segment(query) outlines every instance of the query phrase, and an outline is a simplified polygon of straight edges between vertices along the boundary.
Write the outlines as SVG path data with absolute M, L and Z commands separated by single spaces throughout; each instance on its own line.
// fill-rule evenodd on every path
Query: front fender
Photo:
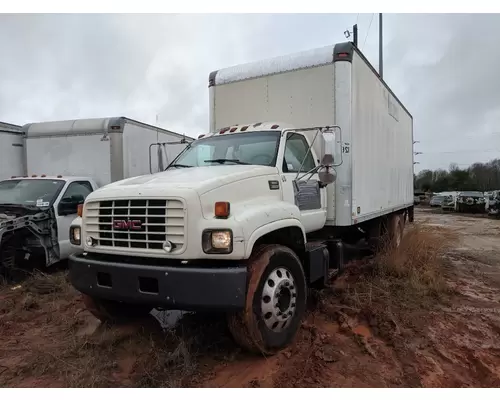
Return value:
M 273 222 L 260 227 L 253 232 L 250 237 L 246 243 L 245 250 L 245 258 L 248 259 L 253 251 L 253 248 L 258 239 L 265 235 L 269 233 L 283 228 L 296 227 L 300 229 L 303 235 L 304 243 L 306 243 L 306 237 L 305 232 L 300 220 L 289 218 L 291 219 L 284 219 Z
M 289 227 L 296 227 L 300 228 L 304 236 L 305 243 L 305 232 L 300 219 L 300 212 L 297 206 L 283 201 L 266 201 L 256 199 L 242 203 L 235 204 L 231 211 L 236 222 L 240 224 L 242 228 L 245 240 L 245 257 L 248 258 L 251 254 L 254 245 L 257 240 L 264 235 L 278 229 Z

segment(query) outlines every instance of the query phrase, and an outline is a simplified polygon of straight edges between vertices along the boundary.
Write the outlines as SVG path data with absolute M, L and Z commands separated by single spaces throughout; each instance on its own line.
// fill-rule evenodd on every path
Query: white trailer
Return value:
M 83 249 L 69 257 L 71 283 L 83 294 L 88 309 L 104 322 L 139 316 L 157 307 L 185 310 L 217 310 L 227 312 L 229 328 L 237 342 L 247 349 L 263 354 L 271 354 L 288 345 L 294 338 L 306 310 L 308 287 L 322 287 L 343 269 L 343 243 L 365 239 L 377 243 L 383 237 L 396 247 L 400 244 L 406 219 L 413 219 L 413 158 L 412 117 L 353 44 L 345 43 L 303 53 L 225 69 L 210 74 L 210 134 L 202 135 L 182 152 L 163 173 L 150 177 L 117 182 L 89 195 L 84 204 L 82 218 L 70 227 L 70 241 Z
M 143 175 L 161 171 L 192 139 L 183 135 L 123 117 L 117 117 L 33 123 L 23 126 L 26 140 L 25 175 L 35 174 L 88 176 L 93 178 L 99 186 L 130 177 Z M 159 143 L 178 142 L 168 146 L 159 146 Z
M 24 153 L 23 146 L 23 137 L 21 127 L 17 125 L 1 122 L 0 123 L 0 180 L 8 178 L 14 175 L 21 175 L 23 172 L 23 157 Z
M 413 205 L 413 121 L 412 116 L 359 50 L 350 43 L 342 43 L 300 53 L 233 67 L 213 72 L 209 79 L 210 101 L 210 131 L 214 132 L 230 125 L 252 123 L 259 121 L 283 121 L 296 128 L 339 125 L 342 131 L 342 143 L 337 148 L 336 160 L 343 163 L 336 168 L 337 176 L 336 183 L 328 186 L 328 216 L 326 224 L 332 226 L 350 226 Z M 315 145 L 317 154 L 321 154 L 321 140 L 316 140 Z M 312 138 L 316 131 L 306 133 Z

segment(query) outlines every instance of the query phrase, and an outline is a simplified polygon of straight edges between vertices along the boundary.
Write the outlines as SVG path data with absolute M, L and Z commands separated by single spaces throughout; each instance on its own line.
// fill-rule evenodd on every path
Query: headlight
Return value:
M 70 229 L 70 243 L 77 246 L 81 244 L 81 228 L 78 226 L 71 226 Z
M 228 254 L 232 252 L 233 248 L 233 234 L 231 230 L 217 230 L 205 230 L 202 235 L 202 243 L 203 251 L 208 254 Z

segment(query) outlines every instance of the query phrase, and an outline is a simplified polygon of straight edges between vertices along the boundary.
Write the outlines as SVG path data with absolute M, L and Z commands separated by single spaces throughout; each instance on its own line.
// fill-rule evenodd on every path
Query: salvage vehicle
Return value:
M 431 198 L 430 203 L 429 202 L 430 207 L 441 207 L 442 204 L 444 199 L 445 199 L 445 196 L 440 194 L 436 194 Z
M 0 181 L 0 277 L 17 280 L 23 278 L 34 267 L 43 269 L 65 259 L 75 250 L 69 240 L 69 227 L 77 215 L 78 205 L 83 203 L 87 195 L 99 187 L 121 179 L 145 174 L 159 166 L 163 170 L 162 161 L 166 166 L 165 154 L 172 159 L 185 147 L 188 141 L 181 135 L 125 118 L 90 119 L 29 124 L 23 127 L 23 171 L 38 172 L 10 178 Z M 169 155 L 160 140 L 173 139 L 178 141 L 168 148 Z M 148 165 L 148 153 L 155 146 L 163 151 L 150 156 Z M 185 140 L 184 144 L 178 142 Z
M 190 144 L 162 173 L 122 180 L 92 193 L 86 198 L 80 217 L 71 226 L 70 240 L 83 251 L 70 256 L 70 281 L 82 294 L 87 307 L 99 320 L 116 322 L 146 315 L 154 308 L 194 311 L 205 310 L 226 312 L 229 329 L 237 343 L 248 350 L 262 354 L 271 354 L 289 345 L 294 338 L 306 311 L 308 288 L 324 286 L 343 269 L 344 244 L 367 240 L 375 246 L 386 240 L 395 247 L 400 244 L 406 219 L 413 222 L 413 118 L 353 43 L 341 44 L 215 71 L 209 75 L 210 132 Z
M 500 207 L 500 190 L 493 190 L 490 195 L 488 199 L 487 197 L 485 208 L 488 213 L 488 215 L 493 216 L 497 216 L 499 215 Z
M 483 192 L 477 191 L 463 191 L 459 192 L 456 198 L 456 210 L 459 212 L 483 213 L 485 210 L 485 200 Z

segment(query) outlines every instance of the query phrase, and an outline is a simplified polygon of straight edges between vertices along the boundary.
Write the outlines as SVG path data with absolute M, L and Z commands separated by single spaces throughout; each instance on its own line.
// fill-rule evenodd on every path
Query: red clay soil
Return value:
M 164 333 L 153 319 L 125 327 L 102 327 L 84 308 L 79 295 L 66 283 L 64 274 L 44 278 L 42 287 L 53 287 L 53 293 L 38 289 L 35 281 L 16 289 L 5 285 L 0 294 L 0 387 L 171 387 L 175 386 L 236 387 L 500 387 L 500 222 L 445 215 L 419 213 L 429 226 L 444 226 L 460 235 L 456 248 L 449 252 L 444 269 L 448 290 L 441 294 L 430 293 L 416 300 L 398 292 L 397 286 L 386 286 L 370 278 L 371 260 L 359 261 L 330 288 L 311 297 L 309 312 L 293 345 L 275 356 L 261 357 L 242 352 L 232 341 L 222 318 L 211 316 L 186 316 L 174 332 Z

